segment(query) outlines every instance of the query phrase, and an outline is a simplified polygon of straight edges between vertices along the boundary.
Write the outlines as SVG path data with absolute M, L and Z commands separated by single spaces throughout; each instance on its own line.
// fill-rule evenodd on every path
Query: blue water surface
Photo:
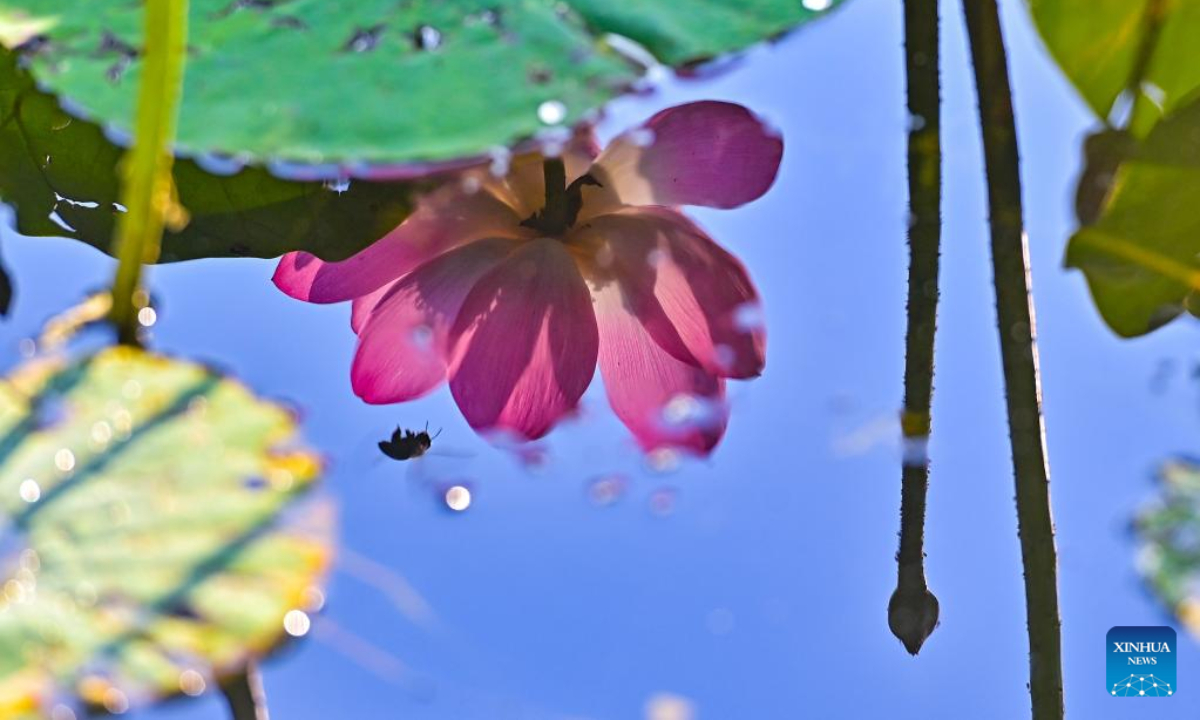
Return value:
M 699 220 L 747 263 L 764 298 L 770 335 L 767 370 L 761 379 L 731 385 L 734 413 L 728 436 L 711 459 L 664 472 L 646 466 L 595 386 L 586 395 L 584 416 L 549 436 L 547 463 L 536 469 L 475 437 L 444 390 L 407 406 L 367 407 L 351 393 L 348 373 L 354 345 L 346 306 L 314 306 L 288 299 L 271 285 L 269 261 L 214 260 L 153 269 L 150 282 L 163 303 L 153 344 L 164 351 L 222 364 L 262 393 L 302 407 L 304 436 L 328 457 L 327 490 L 340 507 L 340 548 L 325 607 L 309 636 L 264 667 L 273 718 L 284 720 L 331 718 L 626 720 L 688 706 L 703 720 L 826 718 L 1028 718 L 1025 615 L 993 300 L 974 90 L 959 6 L 943 3 L 945 222 L 927 548 L 929 582 L 941 601 L 941 623 L 918 658 L 910 657 L 887 630 L 886 605 L 895 581 L 900 476 L 897 413 L 901 396 L 906 281 L 905 110 L 900 2 L 853 0 L 833 16 L 750 56 L 714 78 L 670 82 L 657 94 L 617 102 L 602 129 L 609 136 L 666 106 L 702 97 L 739 101 L 771 117 L 785 135 L 786 151 L 778 183 L 764 199 L 736 211 L 697 211 Z M 1200 445 L 1196 385 L 1186 371 L 1196 356 L 1197 324 L 1185 319 L 1136 342 L 1119 340 L 1099 320 L 1080 275 L 1061 268 L 1082 137 L 1095 122 L 1042 48 L 1021 1 L 1003 2 L 1016 93 L 1058 537 L 1068 712 L 1072 718 L 1195 718 L 1200 709 L 1197 643 L 1180 626 L 1179 683 L 1174 697 L 1148 701 L 1110 697 L 1105 690 L 1105 633 L 1114 625 L 1158 625 L 1172 622 L 1139 582 L 1128 525 L 1134 509 L 1152 495 L 1155 463 Z M 8 231 L 2 248 L 20 286 L 14 319 L 0 325 L 5 368 L 17 364 L 17 344 L 51 314 L 109 281 L 113 262 L 74 241 L 18 238 Z M 397 424 L 420 427 L 445 428 L 435 447 L 470 457 L 431 457 L 417 469 L 378 459 L 372 444 Z M 141 720 L 195 720 L 225 716 L 219 696 L 133 714 Z M 463 482 L 473 493 L 467 512 L 449 512 L 431 486 Z M 614 473 L 628 479 L 628 487 L 613 504 L 597 503 L 589 483 Z

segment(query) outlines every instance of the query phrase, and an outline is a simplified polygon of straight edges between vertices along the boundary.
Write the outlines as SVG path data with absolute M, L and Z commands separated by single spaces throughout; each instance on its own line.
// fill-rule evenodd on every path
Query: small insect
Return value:
M 428 423 L 420 433 L 403 429 L 398 426 L 391 436 L 390 440 L 380 441 L 378 445 L 381 451 L 388 457 L 400 461 L 421 457 L 431 448 L 433 439 L 437 438 L 441 430 L 431 436 L 428 430 Z

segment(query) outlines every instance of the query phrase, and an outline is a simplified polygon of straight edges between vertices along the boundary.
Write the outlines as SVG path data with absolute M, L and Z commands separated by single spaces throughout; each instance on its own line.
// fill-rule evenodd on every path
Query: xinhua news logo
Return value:
M 1176 665 L 1177 642 L 1175 630 L 1169 627 L 1159 626 L 1145 627 L 1119 626 L 1111 628 L 1106 637 L 1107 668 L 1106 677 L 1108 694 L 1117 697 L 1169 697 L 1175 695 L 1177 678 Z

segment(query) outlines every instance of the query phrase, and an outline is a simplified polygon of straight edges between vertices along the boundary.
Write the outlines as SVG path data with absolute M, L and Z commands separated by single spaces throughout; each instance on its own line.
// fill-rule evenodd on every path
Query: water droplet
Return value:
M 422 351 L 427 352 L 431 351 L 433 347 L 434 333 L 432 328 L 424 324 L 420 324 L 413 327 L 410 334 L 410 338 L 413 346 Z
M 622 498 L 628 487 L 628 480 L 624 475 L 612 474 L 598 477 L 589 482 L 587 489 L 587 497 L 595 505 L 603 507 L 613 505 Z
M 54 706 L 51 712 L 51 720 L 77 720 L 76 715 L 72 709 L 65 705 L 59 704 Z
M 36 343 L 32 338 L 22 338 L 18 344 L 19 354 L 25 359 L 32 358 L 36 353 L 37 348 Z
M 649 266 L 656 269 L 668 260 L 669 256 L 667 252 L 660 248 L 656 248 L 649 251 L 646 256 L 646 260 Z
M 360 28 L 355 31 L 347 41 L 343 48 L 344 51 L 359 53 L 371 51 L 375 48 L 386 26 L 381 24 L 368 28 Z
M 688 699 L 677 695 L 666 693 L 660 693 L 651 697 L 645 704 L 645 720 L 695 720 L 696 716 L 695 705 Z
M 322 184 L 324 188 L 333 192 L 340 194 L 347 192 L 350 188 L 351 182 L 349 178 L 345 176 L 340 176 L 336 178 L 324 181 Z
M 506 148 L 501 146 L 491 148 L 488 152 L 491 162 L 489 167 L 489 171 L 494 177 L 501 178 L 507 175 L 509 171 L 511 162 L 511 151 Z
M 196 697 L 202 695 L 206 688 L 206 682 L 203 676 L 195 670 L 189 669 L 182 672 L 179 677 L 179 685 L 181 692 L 190 697 Z
M 427 25 L 420 25 L 414 33 L 414 43 L 417 49 L 429 51 L 435 50 L 441 46 L 442 42 L 442 33 L 434 27 Z
M 548 100 L 541 103 L 537 111 L 539 120 L 544 124 L 549 125 L 557 125 L 561 123 L 566 119 L 567 109 L 563 102 L 556 100 Z
M 39 485 L 34 479 L 27 479 L 22 481 L 19 487 L 19 496 L 26 502 L 31 504 L 37 502 L 41 496 L 41 490 Z
M 628 133 L 628 138 L 631 143 L 638 147 L 650 147 L 656 140 L 656 134 L 654 130 L 646 127 L 642 127 L 634 130 Z
M 482 181 L 477 175 L 465 175 L 461 181 L 461 187 L 464 193 L 471 195 L 475 194 L 482 188 Z
M 737 307 L 734 313 L 734 324 L 737 329 L 744 333 L 751 333 L 765 328 L 765 316 L 761 305 L 756 302 L 747 302 Z
M 311 621 L 307 613 L 298 609 L 293 609 L 286 613 L 283 620 L 283 626 L 286 633 L 294 637 L 301 637 L 307 634 L 311 627 Z
M 126 381 L 122 387 L 122 394 L 127 398 L 131 400 L 139 398 L 142 394 L 142 387 L 141 383 L 133 379 L 131 379 Z
M 924 117 L 918 114 L 912 114 L 910 113 L 908 117 L 907 130 L 910 132 L 916 132 L 922 130 L 926 125 L 926 121 Z
M 667 473 L 672 472 L 677 469 L 680 463 L 680 457 L 678 451 L 668 447 L 664 447 L 654 449 L 647 454 L 645 459 L 649 469 L 657 473 Z
M 315 586 L 309 586 L 301 593 L 301 601 L 305 610 L 310 613 L 316 613 L 321 611 L 325 605 L 326 599 L 321 589 Z
M 111 686 L 106 692 L 104 696 L 103 704 L 106 710 L 110 713 L 116 715 L 122 714 L 128 711 L 130 706 L 127 696 L 120 689 Z
M 149 328 L 157 322 L 157 314 L 153 307 L 144 307 L 138 311 L 137 318 L 138 322 L 141 326 Z
M 651 494 L 648 501 L 649 508 L 651 513 L 660 517 L 664 517 L 673 513 L 677 504 L 678 494 L 676 490 L 672 488 L 660 488 Z
M 819 12 L 824 11 L 830 8 L 832 4 L 832 0 L 802 0 L 802 5 L 809 10 Z
M 663 419 L 669 424 L 676 425 L 688 423 L 700 412 L 701 405 L 698 399 L 693 395 L 682 393 L 674 395 L 665 405 L 662 411 Z
M 455 512 L 462 512 L 466 510 L 470 507 L 472 500 L 471 492 L 467 487 L 460 485 L 454 485 L 445 490 L 444 496 L 444 500 L 446 507 Z
M 74 454 L 69 448 L 62 448 L 55 452 L 54 461 L 55 466 L 62 472 L 66 473 L 72 471 L 76 464 L 76 459 Z
M 724 344 L 718 344 L 714 346 L 714 358 L 718 367 L 725 370 L 730 370 L 735 367 L 737 360 L 737 353 L 731 346 Z
M 554 127 L 552 128 L 544 128 L 535 134 L 535 138 L 539 144 L 539 150 L 544 157 L 560 157 L 571 137 L 571 131 L 565 127 Z
M 98 421 L 91 427 L 91 438 L 97 444 L 102 446 L 107 444 L 111 441 L 113 434 L 111 425 L 106 421 Z
M 929 464 L 928 443 L 928 436 L 909 436 L 902 439 L 902 464 L 907 467 L 924 467 Z

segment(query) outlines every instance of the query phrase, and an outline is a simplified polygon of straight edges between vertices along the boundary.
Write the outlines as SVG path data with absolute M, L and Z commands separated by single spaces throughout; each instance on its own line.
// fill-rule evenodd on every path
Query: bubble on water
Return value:
M 301 637 L 307 634 L 311 628 L 311 620 L 307 613 L 299 609 L 292 609 L 285 614 L 283 621 L 283 626 L 288 635 L 295 637 Z
M 148 328 L 153 326 L 157 321 L 157 314 L 154 308 L 146 306 L 142 308 L 138 311 L 137 318 L 139 324 L 144 327 Z
M 539 145 L 540 152 L 546 157 L 560 157 L 571 137 L 571 131 L 565 127 L 544 128 L 534 135 Z
M 111 425 L 106 421 L 101 421 L 94 423 L 91 429 L 91 438 L 97 444 L 102 446 L 107 444 L 112 440 L 113 434 Z
M 652 450 L 646 454 L 645 460 L 646 464 L 651 471 L 658 473 L 669 473 L 678 469 L 681 459 L 678 451 L 672 448 L 666 447 L 662 447 Z
M 134 400 L 142 396 L 143 389 L 141 383 L 134 379 L 129 379 L 122 385 L 122 393 L 127 399 Z
M 328 190 L 340 194 L 347 192 L 351 186 L 351 182 L 349 177 L 343 175 L 332 179 L 324 181 L 321 185 Z
M 471 174 L 467 175 L 464 175 L 461 181 L 461 188 L 463 192 L 469 195 L 475 194 L 482 188 L 482 180 L 476 175 Z
M 63 704 L 59 704 L 54 706 L 51 712 L 51 720 L 77 720 L 77 717 L 74 711 L 69 707 Z
M 429 25 L 420 25 L 414 33 L 414 43 L 418 49 L 429 51 L 435 50 L 441 46 L 443 37 L 441 32 L 435 28 Z
M 646 258 L 647 264 L 652 268 L 657 269 L 669 259 L 668 253 L 664 250 L 660 248 L 654 248 L 647 253 Z
M 56 451 L 54 458 L 54 463 L 57 469 L 65 473 L 70 472 L 75 468 L 76 460 L 74 453 L 69 448 L 62 448 Z
M 123 714 L 129 710 L 130 704 L 128 699 L 124 692 L 115 687 L 110 687 L 104 694 L 103 704 L 105 709 L 110 713 L 116 715 Z
M 431 351 L 433 347 L 434 335 L 434 331 L 430 326 L 423 324 L 418 324 L 411 329 L 410 334 L 410 339 L 414 347 L 422 351 L 427 352 Z
M 625 476 L 618 474 L 609 474 L 592 479 L 587 485 L 587 497 L 592 504 L 603 507 L 613 505 L 623 497 L 628 488 L 628 480 Z
M 656 516 L 663 517 L 672 514 L 676 507 L 678 500 L 678 491 L 673 488 L 666 487 L 658 489 L 651 493 L 648 499 L 648 506 L 651 513 Z
M 508 148 L 500 146 L 492 147 L 488 152 L 490 160 L 489 171 L 494 177 L 501 178 L 508 174 L 510 169 L 512 154 Z
M 660 693 L 648 698 L 644 710 L 645 720 L 693 720 L 697 717 L 694 703 L 685 697 L 668 693 Z
M 907 128 L 909 132 L 916 132 L 922 130 L 926 125 L 926 119 L 922 116 L 911 112 L 908 116 Z
M 543 124 L 550 125 L 557 125 L 561 123 L 566 119 L 567 113 L 567 108 L 565 104 L 558 100 L 548 100 L 541 103 L 538 108 L 537 113 L 539 119 Z
M 203 676 L 197 670 L 189 669 L 183 671 L 179 677 L 179 687 L 181 692 L 190 697 L 196 697 L 202 695 L 206 689 L 206 682 Z
M 32 358 L 36 354 L 37 348 L 36 342 L 30 338 L 22 338 L 18 344 L 19 355 L 26 359 Z
M 453 485 L 445 490 L 443 497 L 444 502 L 447 508 L 452 511 L 457 513 L 466 511 L 470 506 L 472 502 L 472 496 L 469 488 L 462 485 Z
M 629 132 L 627 136 L 631 144 L 640 147 L 650 147 L 656 140 L 656 134 L 653 129 L 646 127 L 642 127 Z
M 321 611 L 324 607 L 326 599 L 321 589 L 315 586 L 308 586 L 301 594 L 301 602 L 304 610 L 310 613 L 316 613 Z
M 737 307 L 734 312 L 734 322 L 735 328 L 744 333 L 751 333 L 765 328 L 765 317 L 762 306 L 756 302 L 747 302 Z
M 41 489 L 36 480 L 30 478 L 22 481 L 18 491 L 20 498 L 27 503 L 31 504 L 37 502 L 41 496 Z
M 907 467 L 925 467 L 929 464 L 928 441 L 928 436 L 908 436 L 903 438 L 902 443 L 902 464 Z

